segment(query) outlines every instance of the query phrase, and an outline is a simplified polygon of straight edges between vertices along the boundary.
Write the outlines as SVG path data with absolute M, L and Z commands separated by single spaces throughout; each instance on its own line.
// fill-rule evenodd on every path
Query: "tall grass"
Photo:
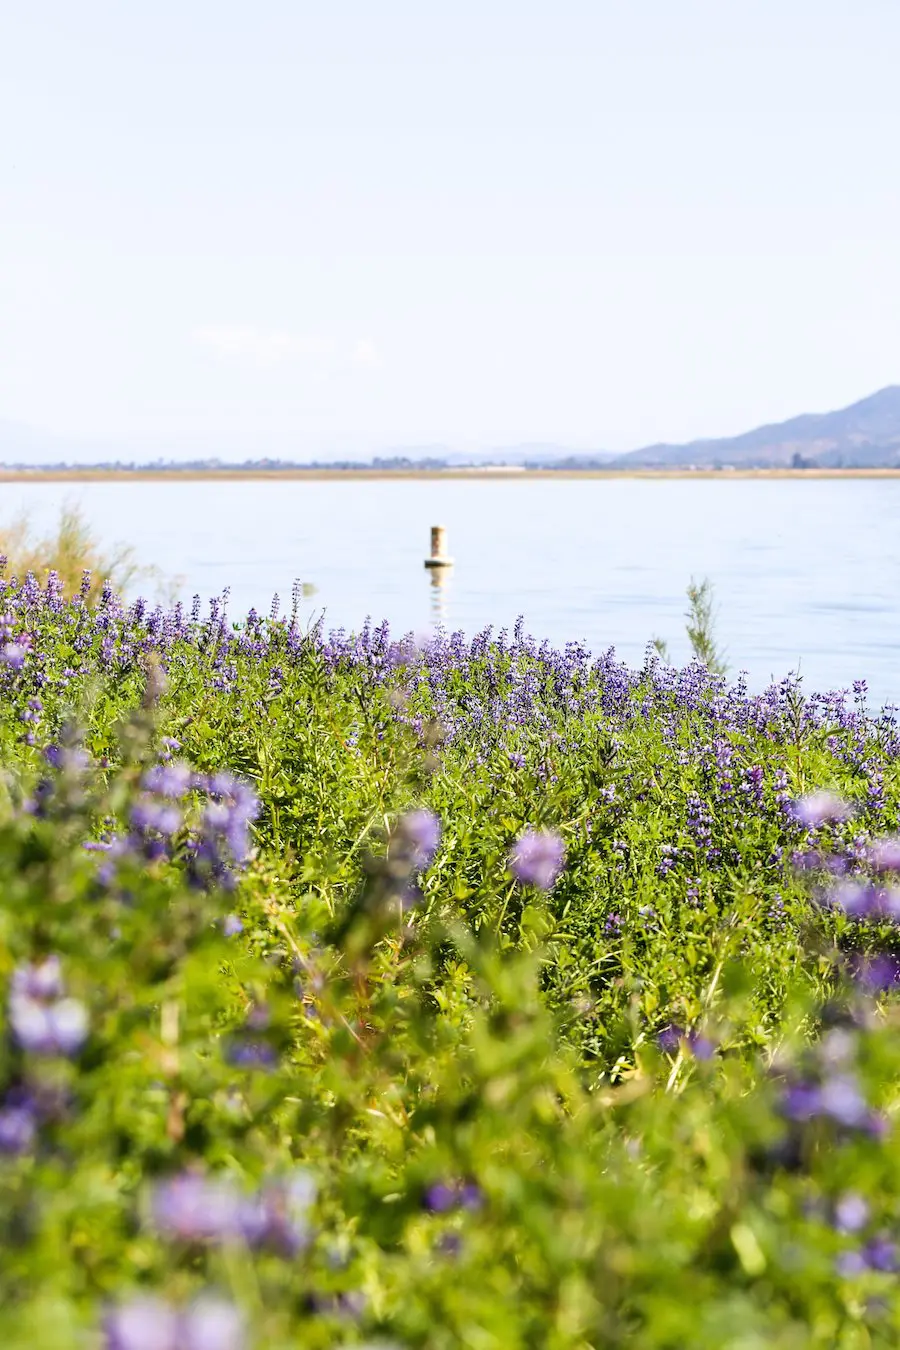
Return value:
M 45 537 L 36 537 L 28 513 L 22 513 L 5 527 L 0 526 L 0 557 L 5 558 L 6 575 L 22 579 L 30 572 L 43 583 L 51 571 L 58 573 L 66 597 L 80 590 L 85 570 L 92 574 L 88 600 L 95 600 L 108 580 L 117 592 L 124 592 L 138 577 L 156 573 L 155 569 L 141 568 L 136 562 L 133 548 L 128 545 L 116 545 L 111 552 L 103 551 L 78 506 L 65 502 L 53 532 Z

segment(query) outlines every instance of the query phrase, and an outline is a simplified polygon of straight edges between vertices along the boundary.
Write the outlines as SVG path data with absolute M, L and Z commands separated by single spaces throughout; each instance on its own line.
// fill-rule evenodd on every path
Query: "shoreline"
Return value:
M 900 469 L 883 468 L 817 469 L 620 469 L 616 470 L 578 469 L 456 468 L 437 470 L 410 470 L 300 468 L 267 470 L 231 468 L 198 470 L 188 469 L 43 469 L 37 468 L 11 469 L 0 466 L 0 483 L 264 481 L 458 481 L 529 481 L 606 479 L 693 480 L 715 481 L 785 479 L 797 480 L 900 479 Z

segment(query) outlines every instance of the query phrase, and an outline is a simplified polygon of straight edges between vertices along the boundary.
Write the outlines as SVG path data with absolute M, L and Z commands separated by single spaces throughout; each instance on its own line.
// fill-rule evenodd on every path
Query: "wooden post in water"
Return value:
M 441 525 L 431 526 L 431 556 L 425 559 L 424 564 L 426 568 L 442 568 L 452 566 L 454 561 L 446 552 L 446 528 Z

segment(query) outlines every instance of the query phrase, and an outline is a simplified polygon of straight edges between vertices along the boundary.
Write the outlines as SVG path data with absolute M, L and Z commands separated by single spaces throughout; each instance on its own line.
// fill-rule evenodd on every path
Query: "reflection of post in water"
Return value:
M 447 552 L 446 541 L 446 529 L 442 526 L 431 526 L 431 554 L 425 561 L 425 567 L 430 570 L 431 582 L 431 617 L 434 627 L 444 627 L 446 620 L 446 593 L 449 576 L 454 561 Z
M 449 588 L 450 574 L 450 568 L 435 568 L 430 571 L 431 591 L 431 620 L 433 627 L 445 627 L 447 618 L 447 601 Z

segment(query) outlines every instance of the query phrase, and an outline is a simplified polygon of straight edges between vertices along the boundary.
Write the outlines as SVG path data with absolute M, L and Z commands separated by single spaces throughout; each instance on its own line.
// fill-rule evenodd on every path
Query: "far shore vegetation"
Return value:
M 900 468 L 883 467 L 827 468 L 705 466 L 701 467 L 643 468 L 563 467 L 559 468 L 496 464 L 456 466 L 414 466 L 392 467 L 364 465 L 274 465 L 270 466 L 222 465 L 204 467 L 169 464 L 162 466 L 0 466 L 0 482 L 103 482 L 282 481 L 369 481 L 442 479 L 484 481 L 513 478 L 517 481 L 642 479 L 649 480 L 796 480 L 900 479 Z

